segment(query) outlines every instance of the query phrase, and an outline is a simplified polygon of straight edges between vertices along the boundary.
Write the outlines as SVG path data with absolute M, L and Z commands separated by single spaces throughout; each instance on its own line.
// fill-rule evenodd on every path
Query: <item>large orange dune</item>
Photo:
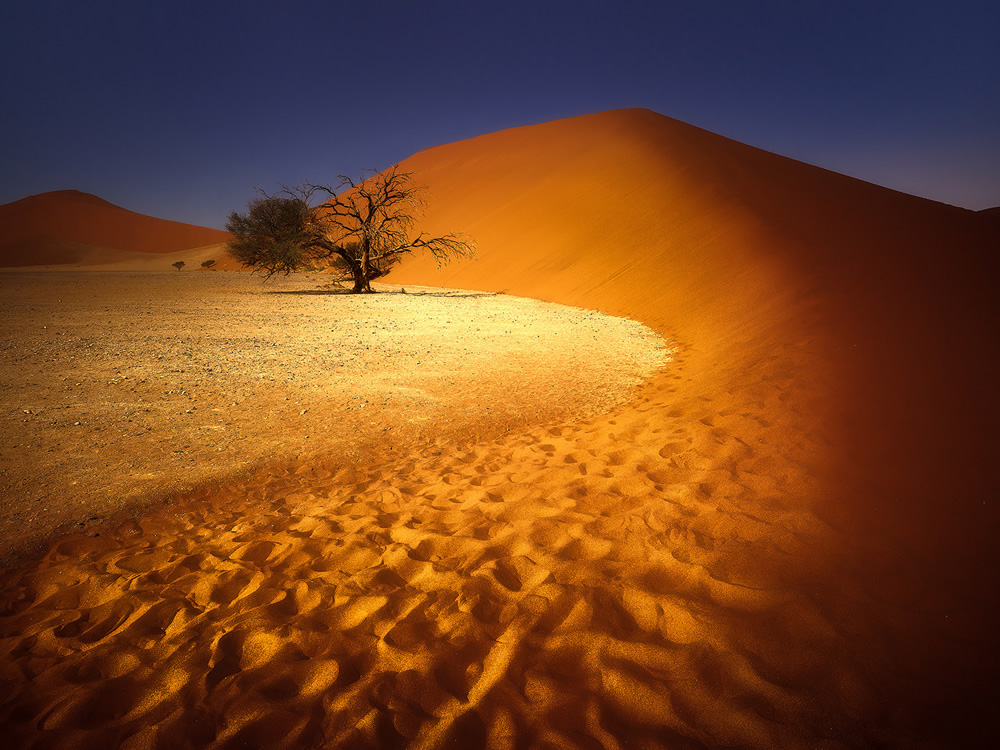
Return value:
M 466 231 L 479 243 L 478 259 L 437 268 L 431 258 L 410 258 L 387 278 L 392 285 L 428 284 L 533 297 L 635 318 L 667 338 L 672 357 L 627 403 L 603 415 L 525 427 L 487 439 L 430 437 L 422 449 L 374 452 L 366 461 L 320 460 L 265 468 L 242 481 L 203 487 L 122 526 L 56 540 L 43 556 L 8 571 L 0 582 L 0 722 L 16 747 L 241 747 L 740 748 L 985 747 L 996 732 L 998 482 L 992 464 L 997 444 L 995 254 L 1000 236 L 994 217 L 916 198 L 754 149 L 649 111 L 622 110 L 509 130 L 422 151 L 402 163 L 431 193 L 424 231 Z
M 431 257 L 408 262 L 389 281 L 423 281 L 537 297 L 629 316 L 655 326 L 686 348 L 694 388 L 713 387 L 738 395 L 762 369 L 785 366 L 784 408 L 755 408 L 771 422 L 801 431 L 816 444 L 807 463 L 840 482 L 849 479 L 867 486 L 878 509 L 840 494 L 808 495 L 833 519 L 882 520 L 890 526 L 926 513 L 936 520 L 927 531 L 937 537 L 952 516 L 963 536 L 992 511 L 985 492 L 997 486 L 986 470 L 995 451 L 996 399 L 993 386 L 997 353 L 990 343 L 998 319 L 995 288 L 1000 233 L 987 211 L 979 213 L 910 196 L 749 147 L 646 110 L 623 110 L 505 131 L 421 152 L 402 163 L 432 195 L 424 227 L 433 233 L 458 228 L 474 236 L 480 244 L 478 260 L 437 269 Z M 788 442 L 777 449 L 800 453 L 805 446 Z
M 230 235 L 226 232 L 147 216 L 119 207 L 93 195 L 73 190 L 62 190 L 35 195 L 0 206 L 0 267 L 52 265 L 91 265 L 148 260 L 150 255 L 172 254 L 227 242 Z
M 910 196 L 755 149 L 646 110 L 623 110 L 514 129 L 425 150 L 402 163 L 432 194 L 426 230 L 462 229 L 480 242 L 479 260 L 436 269 L 431 258 L 411 261 L 393 274 L 389 281 L 433 283 L 525 295 L 631 316 L 654 327 L 679 345 L 680 357 L 641 406 L 645 431 L 664 435 L 639 461 L 658 468 L 661 484 L 697 488 L 699 503 L 734 504 L 745 513 L 732 530 L 708 533 L 709 575 L 756 588 L 760 569 L 769 581 L 809 581 L 813 605 L 830 612 L 855 595 L 850 579 L 876 600 L 857 605 L 871 618 L 896 621 L 894 635 L 865 633 L 853 622 L 831 620 L 830 627 L 863 641 L 885 637 L 884 649 L 900 648 L 899 670 L 919 675 L 910 692 L 879 686 L 883 714 L 920 716 L 938 741 L 967 731 L 962 712 L 975 713 L 997 696 L 990 670 L 996 665 L 997 520 L 1000 490 L 995 471 L 998 420 L 995 282 L 1000 231 L 991 216 Z M 785 511 L 808 512 L 828 527 L 828 548 L 787 549 L 777 539 L 762 545 L 750 528 Z M 764 659 L 810 647 L 797 642 L 797 624 L 764 637 L 748 624 L 743 647 Z M 636 439 L 626 429 L 616 436 L 623 451 Z M 749 643 L 761 636 L 772 643 L 760 652 Z M 669 436 L 681 429 L 688 435 L 679 443 Z

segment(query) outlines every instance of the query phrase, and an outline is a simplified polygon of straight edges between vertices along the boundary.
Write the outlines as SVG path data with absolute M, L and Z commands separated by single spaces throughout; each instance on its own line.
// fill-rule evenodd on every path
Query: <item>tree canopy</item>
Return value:
M 229 253 L 244 265 L 271 276 L 277 273 L 286 274 L 320 264 L 340 272 L 342 277 L 353 281 L 353 292 L 372 292 L 370 282 L 387 274 L 403 255 L 419 250 L 429 251 L 441 265 L 455 258 L 473 257 L 476 243 L 464 235 L 453 233 L 434 238 L 422 232 L 413 237 L 413 230 L 425 206 L 426 189 L 413 184 L 412 174 L 402 171 L 396 165 L 385 171 L 371 175 L 357 182 L 342 175 L 335 186 L 307 184 L 296 188 L 286 188 L 277 195 L 265 194 L 249 203 L 246 214 L 232 212 L 226 227 L 234 236 L 229 245 Z

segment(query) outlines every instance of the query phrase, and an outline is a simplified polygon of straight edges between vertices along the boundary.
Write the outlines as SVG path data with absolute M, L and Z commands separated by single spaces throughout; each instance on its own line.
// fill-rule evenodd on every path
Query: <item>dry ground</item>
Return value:
M 78 526 L 209 480 L 219 480 L 268 462 L 330 453 L 351 462 L 369 446 L 404 448 L 425 435 L 494 435 L 515 427 L 595 414 L 623 401 L 643 376 L 662 364 L 665 354 L 659 338 L 635 322 L 533 300 L 454 290 L 382 288 L 385 293 L 371 296 L 337 295 L 324 276 L 296 276 L 267 283 L 245 274 L 89 272 L 0 274 L 4 338 L 0 356 L 0 496 L 3 506 L 0 539 L 5 552 L 47 535 L 56 527 Z
M 130 519 L 62 536 L 41 555 L 9 567 L 0 578 L 0 728 L 10 747 L 111 748 L 597 748 L 770 748 L 945 747 L 979 737 L 996 702 L 988 661 L 993 621 L 976 597 L 990 594 L 977 568 L 961 564 L 960 577 L 913 562 L 921 548 L 890 543 L 892 529 L 860 535 L 830 513 L 861 496 L 860 484 L 842 475 L 836 493 L 816 458 L 831 451 L 813 429 L 821 394 L 801 374 L 818 370 L 809 339 L 761 339 L 690 342 L 657 325 L 680 348 L 646 383 L 605 390 L 618 368 L 588 373 L 586 366 L 631 361 L 636 376 L 662 355 L 643 328 L 622 320 L 594 330 L 598 316 L 563 308 L 565 326 L 551 317 L 521 351 L 513 332 L 529 330 L 489 305 L 522 304 L 499 296 L 383 295 L 363 298 L 269 293 L 240 279 L 224 282 L 165 275 L 163 285 L 234 284 L 227 299 L 248 321 L 221 329 L 204 299 L 200 323 L 169 303 L 135 299 L 123 309 L 155 307 L 163 334 L 151 348 L 127 398 L 149 407 L 166 397 L 176 424 L 227 427 L 210 433 L 241 436 L 219 452 L 200 429 L 190 433 L 215 461 L 256 452 L 276 459 L 182 492 Z M 367 403 L 312 386 L 340 360 L 323 361 L 329 348 L 296 349 L 288 327 L 327 342 L 334 325 L 371 332 L 373 319 L 343 316 L 344 306 L 444 305 L 426 335 L 449 346 L 427 347 L 402 318 L 363 351 L 431 374 L 406 376 L 413 393 L 392 390 L 369 365 L 357 366 Z M 64 336 L 32 335 L 62 385 L 63 366 L 92 355 L 80 376 L 95 370 L 102 348 L 76 330 L 71 350 L 59 355 Z M 458 376 L 476 350 L 505 343 L 482 362 L 486 386 Z M 196 358 L 206 335 L 225 341 L 229 365 Z M 148 327 L 125 325 L 114 341 L 130 352 Z M 497 327 L 444 336 L 478 318 Z M 43 330 L 71 330 L 73 317 L 54 316 Z M 631 329 L 642 347 L 615 351 Z M 109 444 L 110 466 L 133 471 Z M 117 387 L 103 377 L 91 389 Z M 620 404 L 594 401 L 618 393 Z

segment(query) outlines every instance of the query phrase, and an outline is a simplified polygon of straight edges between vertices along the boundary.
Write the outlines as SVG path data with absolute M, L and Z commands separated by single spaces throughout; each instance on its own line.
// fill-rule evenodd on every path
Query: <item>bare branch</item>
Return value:
M 403 255 L 419 250 L 429 251 L 440 266 L 454 258 L 474 257 L 476 243 L 463 235 L 451 234 L 432 238 L 421 234 L 411 239 L 410 234 L 426 204 L 426 189 L 413 184 L 413 175 L 394 165 L 383 172 L 365 169 L 359 182 L 340 174 L 336 185 L 306 184 L 293 188 L 283 185 L 278 194 L 270 195 L 258 189 L 261 197 L 250 202 L 247 215 L 232 213 L 227 228 L 235 235 L 229 246 L 230 253 L 244 264 L 269 277 L 277 273 L 287 274 L 321 261 L 354 280 L 354 291 L 371 291 L 370 282 L 388 273 Z

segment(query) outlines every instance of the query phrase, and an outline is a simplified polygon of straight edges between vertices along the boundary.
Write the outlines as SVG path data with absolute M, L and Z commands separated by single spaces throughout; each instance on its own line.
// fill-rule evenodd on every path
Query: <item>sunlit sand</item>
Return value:
M 11 566 L 4 577 L 0 623 L 0 720 L 14 747 L 487 747 L 814 748 L 971 746 L 988 735 L 994 705 L 996 482 L 988 468 L 995 445 L 997 355 L 987 346 L 997 323 L 989 273 L 997 226 L 969 212 L 916 199 L 762 152 L 647 112 L 625 111 L 512 130 L 424 151 L 404 163 L 432 192 L 427 228 L 460 227 L 479 241 L 479 260 L 437 269 L 416 258 L 388 277 L 393 288 L 427 284 L 535 298 L 630 318 L 659 333 L 672 355 L 625 402 L 502 431 L 424 432 L 404 451 L 375 448 L 358 462 L 336 454 L 273 462 L 231 481 L 200 485 L 131 520 L 59 539 L 38 559 Z
M 342 463 L 357 463 L 373 450 L 411 452 L 415 441 L 462 435 L 466 440 L 603 412 L 628 399 L 635 386 L 669 360 L 669 346 L 642 324 L 589 311 L 505 295 L 413 286 L 380 288 L 380 295 L 346 295 L 323 275 L 303 274 L 262 283 L 250 274 L 89 272 L 0 274 L 7 347 L 0 354 L 0 406 L 16 426 L 0 435 L 0 455 L 8 457 L 0 487 L 0 554 L 20 553 L 64 526 L 75 530 L 208 481 L 227 480 L 278 459 L 306 463 L 332 456 Z

